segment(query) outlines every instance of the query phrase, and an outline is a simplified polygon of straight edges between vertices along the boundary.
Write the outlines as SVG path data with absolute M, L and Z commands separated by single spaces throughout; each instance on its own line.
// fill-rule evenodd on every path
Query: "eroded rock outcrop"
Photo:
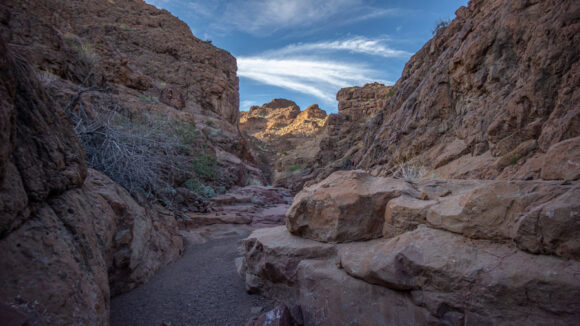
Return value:
M 353 159 L 357 167 L 371 169 L 377 174 L 388 175 L 396 171 L 399 163 L 410 161 L 431 170 L 439 176 L 453 178 L 472 178 L 533 179 L 541 177 L 542 162 L 550 159 L 546 152 L 557 143 L 579 136 L 580 92 L 576 86 L 580 75 L 578 48 L 580 25 L 577 20 L 580 9 L 577 1 L 540 2 L 528 1 L 515 2 L 497 0 L 493 1 L 471 1 L 468 7 L 460 7 L 456 13 L 457 17 L 446 27 L 442 29 L 414 55 L 406 65 L 401 78 L 394 86 L 392 98 L 370 123 L 365 134 L 363 147 Z
M 327 242 L 344 242 L 371 239 L 382 236 L 382 229 L 385 206 L 390 200 L 404 194 L 419 197 L 420 193 L 409 184 L 402 180 L 373 177 L 362 171 L 338 171 L 320 183 L 304 189 L 296 196 L 292 205 L 287 213 L 286 226 L 291 233 L 310 239 Z
M 88 165 L 108 175 L 134 193 L 153 194 L 162 205 L 171 201 L 173 206 L 186 206 L 174 197 L 177 188 L 188 189 L 187 184 L 195 183 L 214 190 L 250 184 L 265 184 L 261 170 L 255 168 L 246 141 L 238 129 L 239 113 L 239 99 L 236 60 L 229 53 L 195 37 L 186 24 L 164 10 L 160 10 L 140 0 L 97 1 L 79 0 L 68 6 L 56 1 L 3 1 L 2 8 L 11 16 L 7 23 L 12 35 L 9 42 L 15 51 L 35 67 L 35 73 L 53 98 L 72 118 L 84 148 Z M 115 162 L 108 157 L 107 140 L 119 144 L 120 151 L 111 157 L 135 156 L 134 138 L 143 141 L 136 147 L 147 147 L 139 161 L 141 166 Z M 152 173 L 122 180 L 136 171 L 147 171 L 149 166 Z M 111 172 L 106 169 L 110 166 L 128 166 L 124 171 Z M 203 197 L 200 187 L 193 187 L 192 191 Z M 197 160 L 199 168 L 192 167 L 190 162 Z M 94 133 L 93 126 L 101 133 Z M 161 144 L 158 149 L 152 144 Z
M 0 249 L 2 256 L 0 263 L 0 281 L 2 289 L 0 296 L 2 316 L 10 316 L 9 324 L 62 324 L 107 325 L 109 321 L 109 296 L 131 289 L 147 280 L 162 266 L 177 258 L 183 247 L 174 216 L 160 207 L 142 207 L 122 188 L 100 173 L 86 167 L 81 146 L 62 109 L 44 90 L 29 64 L 9 51 L 4 40 L 0 38 L 0 89 L 2 120 L 2 138 L 0 163 Z M 0 29 L 5 37 L 7 17 L 2 16 Z
M 239 271 L 249 291 L 258 292 L 282 301 L 288 306 L 301 305 L 305 325 L 333 325 L 357 322 L 367 325 L 428 325 L 432 324 L 455 325 L 511 325 L 540 324 L 571 325 L 580 318 L 580 307 L 576 299 L 580 291 L 580 284 L 575 276 L 580 265 L 580 247 L 577 240 L 580 211 L 573 197 L 578 195 L 578 185 L 544 181 L 434 180 L 417 180 L 410 182 L 399 179 L 373 177 L 361 171 L 336 172 L 320 184 L 307 188 L 297 195 L 287 215 L 287 226 L 254 231 L 241 245 L 242 258 Z M 351 230 L 365 230 L 363 237 Z M 363 202 L 365 198 L 376 198 L 376 202 Z M 367 228 L 369 219 L 374 220 L 372 228 Z M 355 204 L 357 210 L 347 209 Z M 371 241 L 356 240 L 379 238 Z
M 292 101 L 284 99 L 276 99 L 261 106 L 252 106 L 248 112 L 241 112 L 240 129 L 252 138 L 254 145 L 254 156 L 262 159 L 263 169 L 267 171 L 271 170 L 270 177 L 273 184 L 288 188 L 297 192 L 301 186 L 295 186 L 293 180 L 297 174 L 301 174 L 312 169 L 318 151 L 321 133 L 324 129 L 327 119 L 327 113 L 316 104 L 311 105 L 303 111 Z

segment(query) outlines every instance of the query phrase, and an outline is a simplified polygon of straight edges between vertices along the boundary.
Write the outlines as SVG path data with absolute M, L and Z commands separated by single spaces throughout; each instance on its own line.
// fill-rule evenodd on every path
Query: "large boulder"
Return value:
M 339 252 L 341 265 L 348 274 L 373 284 L 378 284 L 394 290 L 409 291 L 419 305 L 423 306 L 443 319 L 451 317 L 462 324 L 529 324 L 532 320 L 534 324 L 571 325 L 580 319 L 580 303 L 576 299 L 580 294 L 580 284 L 574 275 L 580 266 L 580 262 L 563 260 L 554 257 L 533 255 L 521 251 L 511 246 L 482 240 L 470 241 L 459 235 L 422 226 L 416 230 L 391 239 L 375 240 L 371 242 L 344 245 Z
M 418 225 L 423 224 L 461 234 L 472 239 L 511 240 L 516 242 L 520 249 L 536 253 L 546 253 L 576 259 L 580 259 L 580 251 L 577 239 L 578 229 L 577 223 L 580 213 L 578 206 L 572 198 L 578 195 L 578 186 L 544 181 L 501 181 L 424 180 L 417 183 L 417 188 L 424 195 L 424 199 L 403 196 L 393 199 L 387 204 L 383 229 L 383 236 L 392 237 L 415 229 Z
M 245 281 L 247 292 L 260 292 L 276 298 L 281 301 L 285 301 L 294 296 L 288 292 L 295 294 L 291 286 L 295 284 L 297 280 L 296 270 L 299 262 L 305 259 L 322 259 L 334 256 L 337 252 L 333 245 L 300 238 L 289 233 L 283 225 L 277 227 L 260 229 L 255 231 L 240 243 L 240 250 L 243 256 L 238 267 L 239 274 Z
M 371 239 L 382 236 L 382 231 L 386 204 L 392 199 L 404 195 L 419 197 L 420 193 L 408 183 L 400 179 L 374 177 L 364 171 L 338 171 L 319 184 L 306 188 L 296 196 L 286 216 L 286 225 L 291 233 L 310 239 L 327 242 L 341 242 Z
M 404 194 L 417 197 L 421 194 L 408 183 L 399 179 L 373 177 L 364 171 L 338 171 L 320 183 L 302 190 L 295 198 L 286 215 L 286 225 L 291 233 L 310 239 L 327 242 L 340 242 L 361 240 L 377 238 L 382 235 L 385 207 L 390 200 Z
M 543 179 L 552 180 L 562 179 L 567 180 L 576 180 L 580 178 L 580 137 L 569 139 L 553 145 L 549 149 L 545 156 L 541 172 L 541 176 Z

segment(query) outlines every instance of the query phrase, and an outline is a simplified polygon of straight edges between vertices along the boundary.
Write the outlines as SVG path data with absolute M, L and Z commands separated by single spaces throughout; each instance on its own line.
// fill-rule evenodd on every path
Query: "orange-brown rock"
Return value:
M 2 257 L 0 264 L 0 304 L 3 316 L 18 316 L 14 324 L 105 325 L 109 324 L 109 308 L 110 296 L 130 289 L 146 281 L 162 266 L 177 258 L 181 252 L 183 244 L 173 215 L 159 207 L 143 207 L 134 200 L 128 192 L 97 171 L 87 169 L 80 144 L 62 109 L 44 90 L 30 65 L 10 51 L 4 39 L 0 39 L 0 110 L 6 119 L 0 133 L 7 142 L 1 144 L 0 172 L 0 250 Z M 7 35 L 5 18 L 0 20 L 0 35 Z
M 575 19 L 580 11 L 578 1 L 538 2 L 525 1 L 514 3 L 503 0 L 489 1 L 471 1 L 468 7 L 460 7 L 456 13 L 457 17 L 446 27 L 442 29 L 414 55 L 406 65 L 401 78 L 393 87 L 393 96 L 370 124 L 365 134 L 363 148 L 354 159 L 357 167 L 375 169 L 375 173 L 387 175 L 395 172 L 399 163 L 410 161 L 434 170 L 435 174 L 450 178 L 512 178 L 523 179 L 538 178 L 540 173 L 534 160 L 542 160 L 552 145 L 579 136 L 580 94 L 576 86 L 580 77 L 580 65 L 577 60 L 580 26 Z
M 552 145 L 543 158 L 544 160 L 541 171 L 541 178 L 548 180 L 556 180 L 560 179 L 567 180 L 576 180 L 580 178 L 580 137 L 577 137 Z
M 302 112 L 294 102 L 284 99 L 275 99 L 261 107 L 252 106 L 248 112 L 241 112 L 240 129 L 253 140 L 255 157 L 262 157 L 263 169 L 269 171 L 271 181 L 274 185 L 287 187 L 294 191 L 299 190 L 291 180 L 295 175 L 304 173 L 311 170 L 313 162 L 318 152 L 320 135 L 327 121 L 327 113 L 316 104 L 310 106 Z
M 376 82 L 367 84 L 361 87 L 356 86 L 352 87 L 343 88 L 338 91 L 336 98 L 338 101 L 338 114 L 345 115 L 351 117 L 352 120 L 357 121 L 364 119 L 370 119 L 381 110 L 382 110 L 387 102 L 394 93 L 393 86 L 386 86 Z
M 460 325 L 466 323 L 477 325 L 494 324 L 545 324 L 564 325 L 573 324 L 579 317 L 579 303 L 574 298 L 580 294 L 580 285 L 572 275 L 580 263 L 576 261 L 568 261 L 549 256 L 533 255 L 517 250 L 511 246 L 480 240 L 467 242 L 462 236 L 422 226 L 393 239 L 384 239 L 346 245 L 339 252 L 341 265 L 348 274 L 372 284 L 376 284 L 399 291 L 408 291 L 416 304 L 427 309 L 444 324 Z
M 314 240 L 326 242 L 344 242 L 371 239 L 382 236 L 382 227 L 384 223 L 384 215 L 385 207 L 390 200 L 405 194 L 419 198 L 419 193 L 410 184 L 400 179 L 376 178 L 362 171 L 338 171 L 320 183 L 303 189 L 295 198 L 286 216 L 286 226 L 291 233 Z
M 216 189 L 221 186 L 228 189 L 234 185 L 243 186 L 249 180 L 265 181 L 260 170 L 253 168 L 253 158 L 249 152 L 247 144 L 238 128 L 239 114 L 239 99 L 236 60 L 229 53 L 195 37 L 186 24 L 164 10 L 160 10 L 140 0 L 93 1 L 75 0 L 73 4 L 65 6 L 58 0 L 38 1 L 3 1 L 2 8 L 11 14 L 7 23 L 12 36 L 9 42 L 16 52 L 33 65 L 40 80 L 60 106 L 75 112 L 83 112 L 97 124 L 106 121 L 108 127 L 126 130 L 140 130 L 146 125 L 161 134 L 184 125 L 186 142 L 181 150 L 190 162 L 197 156 L 209 156 L 217 158 L 219 152 L 225 151 L 239 158 L 238 163 L 227 160 L 217 162 L 215 176 L 202 181 Z M 183 187 L 188 176 L 166 173 L 159 178 L 172 189 Z M 155 126 L 161 121 L 172 121 L 168 126 Z M 104 170 L 89 159 L 89 166 Z M 112 113 L 117 115 L 118 119 L 106 119 Z M 247 174 L 249 178 L 236 178 L 241 174 Z M 154 149 L 149 153 L 161 152 Z
M 580 292 L 580 284 L 573 276 L 580 263 L 577 221 L 580 216 L 577 202 L 571 199 L 578 196 L 578 186 L 542 181 L 426 180 L 413 182 L 413 191 L 431 198 L 425 201 L 404 191 L 394 192 L 386 202 L 384 226 L 376 225 L 374 230 L 384 229 L 385 239 L 334 244 L 307 239 L 327 240 L 320 236 L 338 230 L 361 229 L 373 204 L 359 201 L 358 210 L 337 209 L 342 202 L 345 207 L 358 196 L 363 199 L 367 191 L 380 184 L 382 189 L 395 188 L 402 180 L 367 176 L 361 178 L 356 171 L 334 173 L 319 185 L 307 188 L 298 194 L 288 215 L 286 231 L 283 227 L 257 230 L 241 243 L 242 258 L 239 271 L 249 291 L 257 292 L 282 301 L 289 306 L 299 304 L 302 309 L 305 325 L 337 325 L 360 319 L 366 325 L 396 324 L 407 325 L 450 324 L 544 324 L 567 325 L 580 318 L 577 297 Z M 299 232 L 294 229 L 293 210 L 308 201 L 311 209 L 305 212 Z M 345 176 L 337 183 L 337 175 Z
M 376 83 L 371 83 L 360 87 L 356 86 L 341 89 L 337 94 L 338 106 L 338 113 L 329 115 L 324 128 L 315 139 L 295 149 L 301 153 L 307 153 L 305 161 L 310 168 L 304 170 L 299 173 L 282 178 L 279 182 L 296 193 L 305 185 L 311 185 L 322 180 L 335 171 L 339 170 L 352 169 L 355 164 L 354 159 L 362 148 L 364 138 L 365 126 L 384 106 L 394 92 L 392 87 Z M 293 157 L 288 157 L 292 161 Z

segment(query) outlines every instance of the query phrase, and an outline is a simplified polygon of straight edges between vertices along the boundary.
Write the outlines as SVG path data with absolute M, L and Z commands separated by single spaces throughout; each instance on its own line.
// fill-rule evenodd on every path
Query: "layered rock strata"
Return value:
M 322 133 L 327 121 L 327 113 L 316 104 L 310 106 L 303 111 L 292 101 L 284 99 L 274 99 L 269 103 L 259 106 L 252 106 L 248 112 L 241 112 L 240 129 L 252 139 L 254 144 L 253 150 L 254 156 L 261 159 L 263 167 L 270 174 L 271 182 L 275 185 L 298 191 L 298 187 L 293 187 L 293 180 L 296 175 L 300 175 L 312 169 L 317 154 Z
M 286 226 L 257 230 L 241 243 L 242 255 L 239 270 L 248 291 L 261 293 L 280 300 L 290 307 L 297 305 L 301 307 L 305 325 L 328 325 L 347 324 L 382 325 L 386 324 L 407 325 L 510 325 L 519 324 L 572 325 L 580 319 L 580 307 L 576 299 L 580 292 L 580 283 L 575 276 L 580 268 L 580 248 L 578 222 L 580 209 L 573 198 L 578 196 L 578 182 L 565 183 L 552 181 L 419 180 L 408 182 L 401 179 L 373 177 L 363 171 L 343 171 L 335 173 L 320 184 L 307 188 L 297 196 L 287 215 Z

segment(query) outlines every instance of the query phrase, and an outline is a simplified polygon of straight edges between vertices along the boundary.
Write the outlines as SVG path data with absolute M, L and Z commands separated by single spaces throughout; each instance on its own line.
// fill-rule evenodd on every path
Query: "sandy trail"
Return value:
M 182 258 L 160 270 L 149 282 L 133 290 L 112 299 L 111 306 L 111 326 L 150 325 L 160 326 L 164 323 L 171 326 L 186 325 L 244 325 L 253 316 L 260 314 L 259 309 L 262 308 L 266 311 L 273 307 L 273 302 L 258 295 L 250 295 L 245 292 L 244 284 L 235 269 L 234 259 L 238 256 L 237 249 L 237 242 L 249 234 L 250 229 L 239 226 L 231 227 L 217 239 L 211 239 L 204 243 L 197 243 L 198 238 L 186 236 L 186 247 Z

